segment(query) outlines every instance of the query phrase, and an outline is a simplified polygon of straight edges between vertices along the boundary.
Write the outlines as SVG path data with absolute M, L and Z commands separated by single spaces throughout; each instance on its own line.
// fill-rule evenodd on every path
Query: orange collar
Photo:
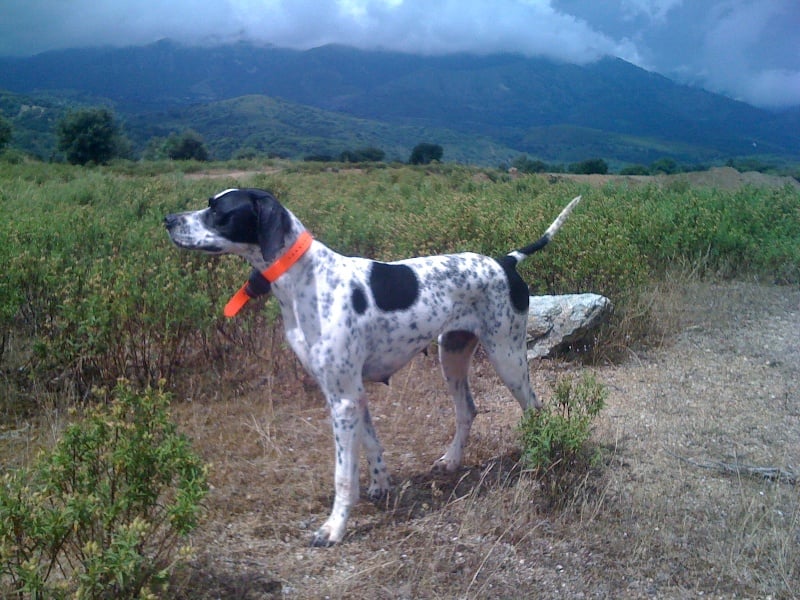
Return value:
M 303 231 L 291 247 L 260 274 L 269 282 L 273 283 L 290 269 L 305 253 L 310 247 L 314 239 L 308 231 Z M 236 293 L 225 306 L 224 311 L 224 315 L 229 318 L 235 316 L 239 311 L 252 297 L 248 292 L 248 285 L 246 282 Z

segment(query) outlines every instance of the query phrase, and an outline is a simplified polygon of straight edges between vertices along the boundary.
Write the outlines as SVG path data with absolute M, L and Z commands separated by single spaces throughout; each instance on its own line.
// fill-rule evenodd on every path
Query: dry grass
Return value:
M 379 505 L 364 500 L 355 510 L 344 542 L 331 550 L 307 547 L 312 532 L 326 517 L 332 502 L 332 440 L 324 399 L 279 339 L 280 329 L 265 331 L 262 341 L 246 351 L 235 346 L 209 363 L 204 361 L 176 394 L 173 413 L 212 467 L 207 518 L 193 536 L 196 558 L 174 576 L 172 591 L 176 598 L 477 598 L 562 597 L 625 598 L 752 597 L 795 598 L 800 569 L 800 495 L 796 486 L 692 466 L 678 458 L 798 469 L 800 465 L 800 289 L 733 283 L 676 283 L 655 290 L 647 304 L 668 336 L 663 348 L 633 353 L 621 364 L 591 367 L 548 361 L 533 366 L 534 386 L 545 399 L 561 372 L 591 368 L 611 392 L 593 438 L 605 450 L 602 466 L 576 475 L 567 497 L 554 506 L 536 478 L 521 470 L 515 429 L 521 412 L 480 354 L 471 377 L 479 412 L 463 468 L 452 477 L 433 476 L 428 468 L 444 449 L 453 430 L 453 416 L 434 353 L 418 357 L 386 386 L 371 387 L 371 409 L 396 489 Z M 37 420 L 6 421 L 0 437 L 4 460 L 14 465 L 60 430 L 63 414 L 55 405 Z
M 243 361 L 233 349 L 219 371 L 200 378 L 191 400 L 176 403 L 175 413 L 213 466 L 207 521 L 194 537 L 197 559 L 174 580 L 179 598 L 446 598 L 611 597 L 617 598 L 754 597 L 793 598 L 800 569 L 800 504 L 796 487 L 687 465 L 675 456 L 797 468 L 800 463 L 800 409 L 798 405 L 798 339 L 792 333 L 800 323 L 800 292 L 794 289 L 738 284 L 713 285 L 697 283 L 660 290 L 651 307 L 677 335 L 662 349 L 632 356 L 623 365 L 595 367 L 596 376 L 610 388 L 609 400 L 594 437 L 605 449 L 603 468 L 579 474 L 568 498 L 556 507 L 548 504 L 535 478 L 519 469 L 515 429 L 520 410 L 480 356 L 472 377 L 479 411 L 464 467 L 453 477 L 433 477 L 427 468 L 445 447 L 454 424 L 435 356 L 419 356 L 387 386 L 372 387 L 371 407 L 395 484 L 395 492 L 378 506 L 363 500 L 353 514 L 345 542 L 332 549 L 308 548 L 311 532 L 324 520 L 332 502 L 332 440 L 323 399 L 286 350 L 280 350 L 270 367 L 252 356 Z M 534 369 L 535 387 L 546 397 L 559 371 L 585 368 L 546 361 Z

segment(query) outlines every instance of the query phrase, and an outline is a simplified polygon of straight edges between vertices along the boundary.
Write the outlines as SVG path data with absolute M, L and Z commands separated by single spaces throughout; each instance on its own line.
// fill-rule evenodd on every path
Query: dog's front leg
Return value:
M 363 423 L 363 413 L 360 407 L 365 406 L 363 400 L 329 396 L 328 401 L 331 412 L 335 449 L 335 498 L 331 514 L 324 524 L 316 531 L 312 540 L 312 546 L 329 546 L 341 541 L 344 536 L 346 524 L 351 510 L 359 498 L 359 460 Z

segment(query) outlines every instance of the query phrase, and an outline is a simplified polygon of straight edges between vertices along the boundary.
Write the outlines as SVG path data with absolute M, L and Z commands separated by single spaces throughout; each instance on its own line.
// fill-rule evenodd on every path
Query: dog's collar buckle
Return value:
M 305 253 L 310 248 L 313 238 L 308 231 L 303 231 L 289 249 L 260 274 L 265 279 L 270 283 L 274 282 L 289 270 Z M 235 316 L 248 301 L 256 295 L 251 293 L 249 286 L 249 281 L 243 285 L 229 301 L 224 308 L 224 315 L 229 318 Z

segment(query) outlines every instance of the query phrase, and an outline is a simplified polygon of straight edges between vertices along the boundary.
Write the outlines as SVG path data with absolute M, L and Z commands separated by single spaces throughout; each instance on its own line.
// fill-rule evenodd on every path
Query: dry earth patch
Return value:
M 594 437 L 604 449 L 603 466 L 583 475 L 560 507 L 548 504 L 536 480 L 519 468 L 515 428 L 520 409 L 479 356 L 472 379 L 479 412 L 464 466 L 454 477 L 434 477 L 427 469 L 445 448 L 453 429 L 452 410 L 433 354 L 418 357 L 387 386 L 372 387 L 371 407 L 395 484 L 395 492 L 379 506 L 364 500 L 355 511 L 344 543 L 330 550 L 307 547 L 312 531 L 325 519 L 332 500 L 332 441 L 325 402 L 285 349 L 271 365 L 252 358 L 228 356 L 218 374 L 207 374 L 202 389 L 216 381 L 217 392 L 177 403 L 176 414 L 213 466 L 208 519 L 194 537 L 196 560 L 175 579 L 175 591 L 183 598 L 581 598 L 796 597 L 800 563 L 800 501 L 797 486 L 713 468 L 700 468 L 681 459 L 797 469 L 800 465 L 800 289 L 744 283 L 694 283 L 672 287 L 656 297 L 656 309 L 677 332 L 663 348 L 631 356 L 624 364 L 591 368 L 611 392 Z M 588 367 L 545 360 L 533 368 L 534 387 L 547 399 L 556 376 Z

